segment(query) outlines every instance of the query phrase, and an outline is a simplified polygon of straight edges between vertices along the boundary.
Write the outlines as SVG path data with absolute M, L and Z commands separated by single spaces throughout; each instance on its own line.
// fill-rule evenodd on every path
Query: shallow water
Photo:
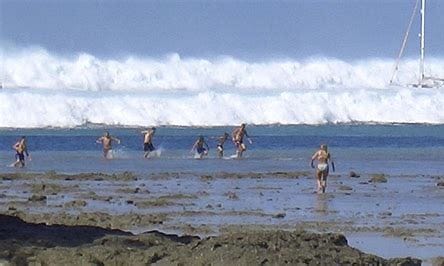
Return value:
M 14 153 L 10 148 L 22 134 L 28 137 L 29 149 L 32 155 L 32 161 L 28 162 L 26 171 L 35 171 L 39 172 L 53 170 L 70 173 L 89 172 L 114 172 L 129 171 L 140 173 L 175 171 L 234 171 L 238 172 L 261 171 L 310 171 L 309 164 L 310 158 L 321 142 L 329 144 L 331 153 L 336 163 L 338 173 L 345 174 L 352 170 L 365 173 L 412 174 L 440 174 L 444 172 L 444 125 L 362 125 L 276 126 L 247 126 L 248 131 L 252 138 L 253 144 L 247 144 L 248 148 L 244 155 L 244 160 L 231 160 L 230 156 L 235 153 L 234 146 L 229 139 L 225 145 L 225 160 L 218 160 L 215 155 L 216 137 L 225 132 L 231 132 L 231 127 L 198 128 L 194 127 L 158 127 L 153 143 L 160 150 L 160 157 L 147 160 L 143 158 L 141 128 L 111 128 L 109 132 L 122 140 L 121 145 L 115 145 L 113 152 L 114 160 L 110 161 L 102 159 L 101 146 L 94 141 L 106 130 L 102 127 L 67 129 L 0 129 L 0 170 L 4 172 L 16 171 L 7 167 L 14 159 Z M 204 160 L 193 160 L 195 155 L 189 152 L 198 134 L 205 136 L 210 146 L 210 155 Z
M 0 181 L 0 212 L 7 212 L 11 206 L 28 214 L 43 214 L 60 215 L 84 213 L 106 213 L 112 215 L 162 215 L 167 217 L 162 224 L 152 224 L 138 223 L 134 225 L 127 224 L 123 229 L 138 233 L 154 229 L 172 233 L 184 233 L 189 228 L 200 228 L 192 233 L 201 235 L 216 234 L 226 226 L 255 226 L 261 228 L 279 228 L 289 230 L 300 228 L 321 232 L 339 232 L 351 237 L 351 245 L 385 257 L 412 256 L 428 259 L 444 251 L 444 204 L 443 189 L 435 185 L 440 178 L 433 176 L 387 176 L 387 183 L 369 183 L 370 175 L 364 175 L 359 178 L 351 178 L 347 176 L 333 175 L 329 178 L 328 192 L 323 195 L 314 194 L 315 183 L 312 177 L 302 172 L 284 173 L 194 173 L 169 173 L 137 176 L 136 180 L 111 179 L 107 177 L 93 176 L 89 179 L 56 177 L 51 173 L 44 177 Z M 51 188 L 51 183 L 61 190 L 55 194 L 35 189 L 35 184 L 45 184 L 47 188 Z M 390 246 L 381 252 L 378 245 L 395 244 L 400 241 L 409 246 L 408 250 Z M 47 193 L 46 202 L 30 202 L 29 198 L 34 194 Z M 80 205 L 70 205 L 74 201 L 85 202 Z M 395 240 L 386 242 L 386 238 Z
M 408 257 L 415 253 L 415 256 L 423 259 L 422 265 L 427 266 L 432 264 L 431 258 L 442 256 L 444 248 L 442 237 L 433 238 L 435 237 L 427 237 L 415 238 L 415 241 L 408 240 L 404 240 L 401 238 L 385 236 L 380 234 L 370 233 L 357 233 L 347 235 L 348 244 L 361 250 L 368 253 L 377 254 L 382 257 L 386 258 L 399 257 Z
M 323 126 L 251 126 L 247 128 L 253 140 L 243 159 L 239 160 L 214 158 L 215 137 L 232 129 L 226 127 L 198 128 L 159 127 L 153 143 L 161 150 L 160 158 L 142 159 L 140 128 L 110 128 L 111 133 L 122 140 L 122 145 L 115 145 L 113 160 L 103 160 L 100 146 L 94 142 L 103 132 L 104 128 L 0 130 L 0 173 L 20 172 L 81 173 L 89 172 L 108 173 L 132 172 L 138 175 L 137 180 L 67 180 L 54 178 L 0 181 L 0 212 L 6 212 L 11 204 L 19 210 L 31 213 L 107 213 L 112 215 L 153 214 L 167 215 L 168 219 L 161 225 L 143 224 L 125 229 L 136 233 L 156 229 L 174 233 L 184 233 L 184 225 L 196 228 L 205 227 L 204 232 L 192 232 L 196 234 L 215 234 L 225 226 L 241 225 L 289 229 L 301 227 L 316 231 L 345 233 L 353 246 L 385 257 L 412 256 L 428 259 L 444 251 L 444 204 L 443 189 L 435 186 L 444 175 L 444 125 L 327 125 Z M 315 183 L 308 161 L 320 143 L 328 143 L 338 171 L 331 174 L 326 195 L 314 195 Z M 23 170 L 7 167 L 15 157 L 11 147 L 20 135 L 27 135 L 32 159 Z M 31 203 L 27 200 L 33 195 L 32 186 L 41 183 L 58 185 L 63 191 L 49 195 L 45 204 Z M 189 151 L 195 138 L 201 134 L 209 139 L 210 157 L 197 161 Z M 374 173 L 386 174 L 388 183 L 368 183 Z M 234 153 L 233 146 L 230 141 L 226 145 L 226 157 Z M 69 206 L 75 200 L 86 201 L 84 206 Z M 349 178 L 349 171 L 358 172 L 360 178 Z M 383 248 L 388 242 L 391 248 Z

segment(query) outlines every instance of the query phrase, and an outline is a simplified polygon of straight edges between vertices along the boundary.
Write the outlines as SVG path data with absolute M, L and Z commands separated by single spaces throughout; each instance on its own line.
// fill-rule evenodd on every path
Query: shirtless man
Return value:
M 224 148 L 223 146 L 226 140 L 228 139 L 229 135 L 226 131 L 223 135 L 218 138 L 217 151 L 218 158 L 222 158 L 223 156 Z
M 29 160 L 31 160 L 30 156 L 28 152 L 27 147 L 26 137 L 24 136 L 13 145 L 13 148 L 16 152 L 16 156 L 15 154 L 16 160 L 15 164 L 14 162 L 13 165 L 14 167 L 21 166 L 19 167 L 24 167 L 25 165 L 25 153 Z
M 108 131 L 106 131 L 104 135 L 96 140 L 97 143 L 101 143 L 103 146 L 103 154 L 104 158 L 108 159 L 112 159 L 112 156 L 110 152 L 112 149 L 112 142 L 115 141 L 119 144 L 120 144 L 120 140 L 117 138 L 110 135 Z
M 240 127 L 234 129 L 232 133 L 232 138 L 234 145 L 235 143 L 236 150 L 236 154 L 237 158 L 241 158 L 244 151 L 246 151 L 246 146 L 243 142 L 244 135 L 248 140 L 250 144 L 252 144 L 252 140 L 249 137 L 247 132 L 245 128 L 247 124 L 243 123 Z
M 155 126 L 140 133 L 144 134 L 144 157 L 147 159 L 150 153 L 151 152 L 155 150 L 155 148 L 153 145 L 152 140 L 156 130 Z
M 317 181 L 317 187 L 318 185 L 317 192 L 320 193 L 325 193 L 327 182 L 327 177 L 329 173 L 329 162 L 331 162 L 333 173 L 335 170 L 335 166 L 330 154 L 328 151 L 327 145 L 323 144 L 322 143 L 319 150 L 314 153 L 311 160 L 311 167 L 315 169 L 314 162 L 316 160 L 318 161 L 316 173 Z
M 199 136 L 199 137 L 194 144 L 190 152 L 196 151 L 198 153 L 199 157 L 200 160 L 201 158 L 202 160 L 203 156 L 208 155 L 209 150 L 209 146 L 208 145 L 205 141 L 203 136 Z

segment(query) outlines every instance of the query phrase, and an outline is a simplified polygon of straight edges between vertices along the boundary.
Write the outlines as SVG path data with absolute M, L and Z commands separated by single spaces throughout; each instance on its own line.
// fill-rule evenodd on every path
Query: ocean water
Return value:
M 312 171 L 309 165 L 311 156 L 321 143 L 327 143 L 339 174 L 347 175 L 351 170 L 363 174 L 380 173 L 398 175 L 443 175 L 444 169 L 444 125 L 403 124 L 395 125 L 350 125 L 302 125 L 282 126 L 276 125 L 260 126 L 248 125 L 247 129 L 253 141 L 253 145 L 247 143 L 248 149 L 240 161 L 229 157 L 235 153 L 234 144 L 229 140 L 225 143 L 225 159 L 216 158 L 216 138 L 226 132 L 231 132 L 234 127 L 158 127 L 154 140 L 154 144 L 158 150 L 158 156 L 148 159 L 143 158 L 141 128 L 125 128 L 94 126 L 65 129 L 0 129 L 0 168 L 2 172 L 25 171 L 43 172 L 52 170 L 65 173 L 94 172 L 104 172 L 108 173 L 130 171 L 137 173 L 170 172 L 187 172 L 200 173 L 222 172 Z M 21 135 L 26 135 L 32 160 L 27 162 L 26 169 L 17 169 L 7 166 L 15 160 L 12 146 Z M 105 129 L 121 140 L 121 144 L 115 144 L 113 151 L 114 160 L 103 160 L 101 146 L 94 141 L 103 134 Z M 196 160 L 190 150 L 198 135 L 203 135 L 210 146 L 209 156 L 202 160 Z

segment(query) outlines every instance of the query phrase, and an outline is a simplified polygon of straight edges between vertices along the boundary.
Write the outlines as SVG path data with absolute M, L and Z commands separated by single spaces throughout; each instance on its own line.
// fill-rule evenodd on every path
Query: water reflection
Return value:
M 328 213 L 328 206 L 329 198 L 328 194 L 317 194 L 316 197 L 315 202 L 315 206 L 314 208 L 315 212 L 321 215 L 327 215 Z

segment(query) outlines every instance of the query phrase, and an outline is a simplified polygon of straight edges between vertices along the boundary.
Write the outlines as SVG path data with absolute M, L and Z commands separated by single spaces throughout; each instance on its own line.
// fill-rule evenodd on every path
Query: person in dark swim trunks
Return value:
M 223 147 L 226 140 L 228 139 L 229 135 L 226 131 L 223 135 L 218 138 L 217 151 L 218 158 L 222 158 L 223 156 L 224 151 L 224 147 Z
M 15 157 L 16 161 L 13 165 L 14 167 L 21 166 L 19 167 L 24 167 L 25 165 L 25 155 L 31 160 L 27 147 L 27 143 L 26 138 L 24 135 L 22 138 L 13 145 L 13 149 L 17 152 L 16 153 Z
M 236 147 L 236 156 L 237 158 L 241 158 L 244 151 L 246 151 L 246 146 L 243 142 L 244 135 L 248 140 L 250 144 L 252 144 L 252 140 L 250 139 L 246 130 L 246 124 L 244 123 L 239 127 L 234 129 L 232 133 L 233 144 L 234 143 Z
M 156 129 L 157 128 L 153 127 L 152 128 L 145 131 L 140 132 L 143 134 L 144 134 L 144 157 L 147 159 L 150 153 L 151 152 L 155 150 L 155 147 L 154 147 L 152 142 Z
M 152 143 L 144 143 L 144 153 L 145 151 L 144 157 L 147 158 L 150 152 L 155 150 L 155 149 Z
M 208 155 L 209 149 L 209 147 L 205 140 L 203 136 L 199 136 L 199 137 L 194 144 L 190 152 L 196 151 L 199 157 L 199 159 L 202 159 L 204 155 L 205 156 Z

